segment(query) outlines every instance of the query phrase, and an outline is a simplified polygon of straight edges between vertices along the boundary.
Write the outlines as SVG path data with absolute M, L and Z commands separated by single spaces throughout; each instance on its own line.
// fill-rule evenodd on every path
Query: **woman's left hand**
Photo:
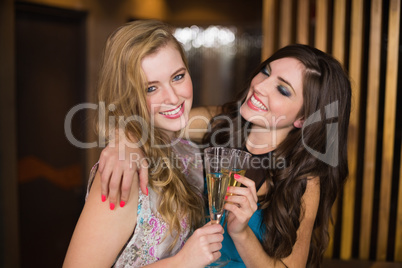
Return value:
M 256 191 L 255 182 L 243 176 L 236 174 L 235 177 L 236 180 L 246 187 L 228 187 L 227 193 L 230 193 L 234 195 L 227 195 L 226 202 L 224 208 L 229 211 L 228 215 L 227 227 L 229 235 L 239 235 L 243 232 L 248 228 L 248 222 L 251 217 L 257 209 L 257 196 Z

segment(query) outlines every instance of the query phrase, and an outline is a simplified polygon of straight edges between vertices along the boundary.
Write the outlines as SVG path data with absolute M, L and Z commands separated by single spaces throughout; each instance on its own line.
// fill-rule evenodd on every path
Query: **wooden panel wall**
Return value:
M 331 54 L 341 62 L 348 71 L 352 82 L 352 110 L 350 123 L 348 151 L 350 173 L 341 198 L 334 204 L 333 213 L 335 223 L 329 229 L 331 239 L 325 256 L 329 258 L 373 260 L 402 262 L 402 163 L 401 134 L 402 106 L 401 50 L 400 38 L 401 26 L 400 14 L 401 10 L 401 0 L 285 0 L 263 0 L 263 45 L 262 56 L 264 60 L 279 48 L 291 43 L 302 43 L 311 45 Z
M 400 9 L 401 5 L 400 0 L 391 0 L 389 4 L 388 36 L 386 72 L 385 103 L 384 118 L 383 139 L 382 161 L 381 184 L 379 216 L 379 228 L 378 237 L 377 258 L 380 260 L 385 260 L 387 254 L 388 231 L 390 215 L 389 214 L 391 202 L 390 198 L 391 194 L 394 152 L 395 136 L 396 103 L 397 93 L 398 67 L 400 24 Z M 396 240 L 401 240 L 402 237 L 397 237 Z M 402 258 L 399 254 L 398 258 Z
M 355 213 L 355 197 L 358 163 L 358 145 L 360 126 L 359 128 L 360 110 L 359 102 L 361 94 L 361 79 L 360 79 L 362 71 L 362 42 L 363 34 L 362 30 L 363 6 L 363 0 L 353 0 L 351 5 L 350 46 L 349 51 L 351 52 L 348 60 L 349 66 L 349 73 L 352 84 L 353 106 L 350 118 L 348 141 L 349 177 L 344 187 L 343 204 L 342 224 L 341 243 L 341 258 L 347 259 L 351 258 L 354 217 Z
M 374 196 L 375 175 L 376 167 L 376 146 L 371 146 L 372 144 L 376 144 L 377 136 L 379 105 L 379 100 L 380 80 L 379 82 L 380 72 L 381 42 L 382 14 L 382 0 L 374 0 L 372 2 L 370 28 L 370 36 L 369 40 L 370 44 L 369 53 L 369 60 L 367 98 L 365 142 L 365 148 L 367 148 L 364 158 L 364 164 L 363 176 L 365 179 L 363 180 L 362 203 L 365 204 L 362 208 L 361 215 L 362 222 L 367 224 L 362 225 L 360 231 L 360 244 L 359 253 L 362 258 L 367 259 L 369 258 L 369 254 L 371 237 L 373 200 Z

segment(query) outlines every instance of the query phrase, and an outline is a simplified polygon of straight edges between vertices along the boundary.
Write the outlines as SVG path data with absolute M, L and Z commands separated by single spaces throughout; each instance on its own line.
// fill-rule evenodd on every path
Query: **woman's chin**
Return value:
M 246 119 L 247 120 L 245 117 L 245 110 L 248 108 L 244 106 L 247 104 L 243 103 L 239 110 L 240 115 L 244 118 L 242 119 Z
M 249 122 L 252 122 L 254 117 L 256 116 L 255 112 L 251 109 L 248 107 L 246 103 L 244 103 L 240 108 L 239 112 L 243 119 L 244 119 Z

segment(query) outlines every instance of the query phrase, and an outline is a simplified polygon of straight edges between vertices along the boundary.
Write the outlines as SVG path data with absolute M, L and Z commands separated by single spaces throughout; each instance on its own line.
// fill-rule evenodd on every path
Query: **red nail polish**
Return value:
M 225 200 L 227 200 L 228 196 L 227 194 L 225 197 Z
M 240 177 L 240 175 L 238 174 L 234 174 L 234 178 L 237 179 L 241 178 Z
M 228 192 L 230 187 L 230 186 L 228 186 L 227 189 Z
M 104 195 L 101 196 L 102 202 L 105 202 L 106 200 L 106 196 Z
M 115 206 L 114 203 L 110 203 L 110 210 L 114 210 Z
M 146 188 L 146 194 L 148 197 L 148 188 Z
M 120 207 L 124 207 L 125 206 L 125 202 L 123 201 L 120 202 Z

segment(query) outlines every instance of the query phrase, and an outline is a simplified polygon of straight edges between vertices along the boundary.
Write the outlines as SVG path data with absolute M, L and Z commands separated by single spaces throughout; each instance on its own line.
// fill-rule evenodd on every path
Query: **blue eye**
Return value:
M 173 79 L 173 81 L 177 81 L 183 79 L 184 75 L 185 74 L 178 74 L 180 75 L 176 75 Z
M 261 72 L 266 75 L 269 76 L 270 76 L 270 70 L 268 66 L 269 65 L 267 65 L 263 67 L 260 72 Z
M 152 87 L 148 87 L 147 90 L 148 93 L 152 92 L 156 90 L 156 87 L 154 86 L 150 86 Z
M 286 87 L 279 85 L 278 84 L 277 88 L 280 94 L 281 94 L 287 97 L 291 96 L 291 94 L 287 89 Z

